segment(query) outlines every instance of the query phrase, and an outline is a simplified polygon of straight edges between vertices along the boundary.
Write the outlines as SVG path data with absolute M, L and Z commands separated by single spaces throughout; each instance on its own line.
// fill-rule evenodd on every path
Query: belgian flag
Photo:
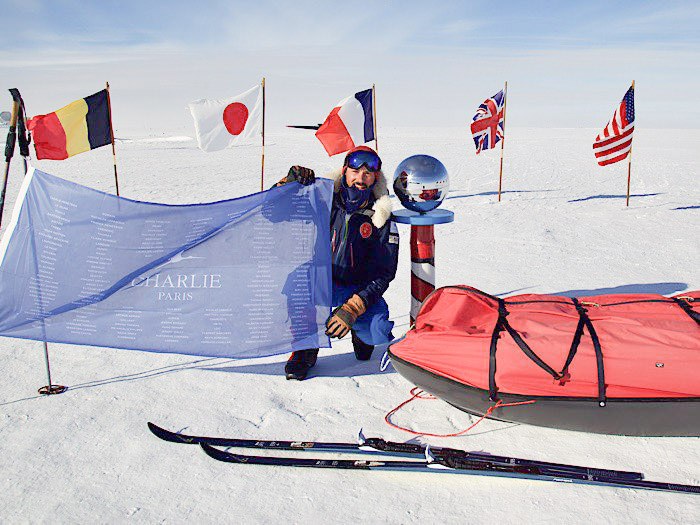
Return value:
M 63 160 L 74 155 L 112 143 L 111 117 L 108 91 L 105 89 L 94 94 L 74 102 L 50 114 L 36 116 L 28 121 L 28 128 L 32 133 L 37 159 Z

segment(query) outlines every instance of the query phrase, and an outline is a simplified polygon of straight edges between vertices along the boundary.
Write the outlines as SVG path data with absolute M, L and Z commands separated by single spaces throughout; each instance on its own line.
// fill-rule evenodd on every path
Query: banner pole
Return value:
M 67 387 L 63 385 L 52 384 L 49 355 L 49 350 L 47 341 L 45 319 L 42 318 L 41 322 L 42 324 L 43 344 L 45 364 L 48 384 L 38 389 L 38 393 L 42 395 L 51 395 L 60 394 L 66 391 Z M 40 283 L 38 283 L 37 289 L 39 304 L 44 305 L 43 302 Z M 38 264 L 35 257 L 35 266 L 38 274 Z M 26 162 L 25 158 L 25 176 L 27 175 Z M 36 246 L 33 247 L 35 254 L 36 252 Z M 43 313 L 43 306 L 41 308 Z
M 630 148 L 628 156 L 628 168 L 627 187 L 626 206 L 629 207 L 630 194 L 631 174 L 631 170 L 632 148 L 632 144 L 630 144 Z M 633 79 L 632 84 L 632 88 L 634 94 L 635 82 Z
M 18 90 L 14 88 L 9 90 L 13 97 L 13 107 L 12 114 L 5 152 L 6 160 L 6 164 L 2 191 L 0 195 L 0 225 L 2 222 L 2 215 L 4 208 L 5 195 L 11 159 L 14 153 L 15 144 L 19 138 L 20 154 L 23 159 L 25 177 L 28 171 L 27 158 L 29 155 L 29 141 L 26 135 L 26 126 L 23 101 Z M 45 395 L 58 394 L 65 391 L 66 387 L 62 385 L 53 385 L 51 381 L 51 376 L 47 341 L 43 340 L 45 362 L 48 381 L 48 385 L 40 388 L 38 392 Z M 39 300 L 41 304 L 41 291 L 39 287 Z M 19 137 L 17 132 L 19 127 Z
M 56 385 L 52 384 L 50 368 L 49 356 L 48 351 L 48 345 L 46 341 L 43 342 L 44 349 L 44 353 L 47 376 L 48 384 L 38 389 L 38 393 L 44 395 L 53 395 L 62 393 L 66 391 L 67 387 L 63 385 Z
M 45 319 L 42 317 L 41 322 L 42 328 L 44 355 L 48 384 L 38 389 L 38 393 L 42 395 L 50 395 L 61 394 L 67 390 L 66 386 L 52 383 L 50 365 L 48 344 L 46 340 L 47 339 Z M 44 310 L 41 283 L 40 279 L 37 284 L 37 288 L 39 308 L 42 314 Z M 36 255 L 36 246 L 32 235 L 32 249 L 34 253 L 34 264 L 38 276 L 38 263 Z M 30 223 L 30 230 L 32 227 Z
M 265 77 L 263 77 L 261 82 L 262 86 L 263 103 L 262 110 L 262 139 L 261 162 L 261 191 L 264 191 L 264 175 L 265 153 L 265 105 L 266 101 L 265 96 Z
M 47 339 L 45 318 L 42 317 L 41 322 L 42 328 L 44 355 L 48 384 L 38 389 L 38 393 L 42 395 L 51 395 L 60 394 L 66 391 L 67 387 L 63 385 L 52 384 L 50 365 L 48 344 Z M 42 314 L 44 311 L 41 284 L 41 280 L 39 279 L 37 286 L 39 308 Z M 36 256 L 36 246 L 32 237 L 33 250 L 34 254 L 34 264 L 38 276 L 38 262 Z
M 113 154 L 113 162 L 115 182 L 116 195 L 120 197 L 118 178 L 116 158 L 115 141 L 112 120 L 112 113 L 111 104 L 110 89 L 109 82 L 106 82 L 106 86 L 108 107 L 110 128 L 112 150 Z
M 375 150 L 378 154 L 378 141 L 377 130 L 376 107 L 376 91 L 375 84 L 373 84 L 372 89 L 373 116 L 373 128 L 375 140 Z
M 502 201 L 501 200 L 502 184 L 503 164 L 504 152 L 506 121 L 507 97 L 507 81 L 505 82 L 504 93 L 503 126 L 503 136 L 501 141 L 502 145 L 501 151 L 500 166 L 499 176 L 498 197 L 498 202 Z

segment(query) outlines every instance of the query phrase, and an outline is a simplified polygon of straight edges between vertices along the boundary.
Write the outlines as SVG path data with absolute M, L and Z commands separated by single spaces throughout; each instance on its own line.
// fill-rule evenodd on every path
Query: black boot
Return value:
M 365 361 L 370 359 L 374 349 L 374 345 L 370 345 L 363 342 L 357 335 L 353 329 L 352 334 L 352 341 L 355 355 L 357 360 Z
M 316 363 L 318 353 L 319 349 L 309 349 L 293 352 L 285 366 L 286 379 L 304 380 L 307 376 L 309 371 Z

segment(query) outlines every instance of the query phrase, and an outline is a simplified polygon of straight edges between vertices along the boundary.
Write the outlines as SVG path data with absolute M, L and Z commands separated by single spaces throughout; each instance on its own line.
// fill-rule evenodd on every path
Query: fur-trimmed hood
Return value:
M 384 226 L 391 216 L 392 212 L 392 204 L 389 195 L 387 182 L 382 170 L 378 172 L 375 184 L 372 187 L 372 193 L 375 201 L 372 207 L 373 213 L 371 220 L 375 227 L 380 228 Z M 341 186 L 342 168 L 333 171 L 325 176 L 334 180 L 334 193 L 339 193 Z

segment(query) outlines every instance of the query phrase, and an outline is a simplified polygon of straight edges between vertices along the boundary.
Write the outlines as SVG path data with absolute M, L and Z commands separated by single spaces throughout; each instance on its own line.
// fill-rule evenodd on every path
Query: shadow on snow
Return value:
M 250 374 L 274 375 L 280 376 L 280 380 L 284 380 L 284 366 L 286 359 L 280 362 L 234 366 L 227 366 L 241 362 L 245 360 L 232 358 L 208 357 L 119 376 L 95 380 L 73 385 L 68 385 L 68 392 L 115 383 L 138 381 L 168 374 L 191 370 L 196 370 Z M 396 372 L 390 366 L 383 372 L 379 370 L 380 362 L 385 350 L 386 345 L 377 346 L 370 361 L 357 361 L 353 352 L 336 355 L 324 356 L 322 348 L 317 364 L 311 371 L 307 380 L 317 377 L 353 377 L 383 374 L 391 374 Z M 1 406 L 37 399 L 46 399 L 45 395 L 37 395 L 24 398 L 0 402 Z
M 688 287 L 687 283 L 677 282 L 664 282 L 660 283 L 646 283 L 622 285 L 613 287 L 593 289 L 583 289 L 562 291 L 551 295 L 561 295 L 570 297 L 591 296 L 610 294 L 653 294 L 668 295 L 684 291 Z
M 483 196 L 491 196 L 498 195 L 498 191 L 487 191 L 485 192 L 477 193 L 473 194 L 459 195 L 448 195 L 444 200 L 467 198 Z M 502 191 L 501 195 L 509 194 L 532 193 L 549 192 L 558 191 L 554 189 L 543 189 L 541 190 L 510 190 Z M 460 190 L 452 190 L 452 192 L 458 191 Z
M 578 199 L 569 200 L 568 203 L 582 202 L 590 200 L 601 199 L 625 199 L 628 197 L 624 194 L 619 195 L 596 195 Z M 634 198 L 643 197 L 647 197 L 661 195 L 664 193 L 648 193 L 646 194 L 631 194 L 630 199 Z
M 395 373 L 392 367 L 388 367 L 384 372 L 379 370 L 381 358 L 384 352 L 385 346 L 376 347 L 370 361 L 358 361 L 352 352 L 334 355 L 323 356 L 324 349 L 321 349 L 317 363 L 311 370 L 308 377 L 305 381 L 311 380 L 316 377 L 354 377 Z M 235 366 L 213 366 L 201 367 L 202 370 L 221 372 L 279 376 L 284 380 L 284 368 L 285 362 L 281 362 L 254 364 Z

